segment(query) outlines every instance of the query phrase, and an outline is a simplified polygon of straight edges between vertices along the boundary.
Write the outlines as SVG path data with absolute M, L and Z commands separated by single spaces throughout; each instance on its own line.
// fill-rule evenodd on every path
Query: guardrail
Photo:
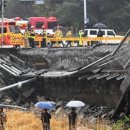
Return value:
M 56 38 L 46 38 L 46 42 L 48 43 L 52 43 L 54 46 L 54 44 L 58 46 L 62 41 L 64 43 L 69 41 L 71 42 L 71 46 L 75 46 L 75 43 L 78 43 L 78 45 L 83 46 L 92 45 L 96 43 L 96 42 L 100 42 L 104 44 L 107 44 L 112 43 L 110 44 L 120 43 L 121 41 L 124 37 L 123 36 L 121 37 L 81 37 L 83 38 L 76 37 L 66 38 L 68 37 Z M 34 41 L 37 42 L 39 42 L 39 45 L 37 46 L 41 47 L 41 45 L 40 45 L 42 41 L 43 37 L 35 37 Z M 130 37 L 128 38 L 126 39 L 130 41 Z
M 81 37 L 83 38 L 77 37 L 69 37 L 71 38 L 64 37 L 60 38 L 62 37 L 56 37 L 58 38 L 52 37 L 53 38 L 47 37 L 46 40 L 47 46 L 51 44 L 52 47 L 52 45 L 58 47 L 59 47 L 62 42 L 63 44 L 69 42 L 67 41 L 71 42 L 71 46 L 86 46 L 96 44 L 96 42 L 101 42 L 99 43 L 107 44 L 112 43 L 110 44 L 120 43 L 120 41 L 125 37 L 121 36 L 117 36 L 115 37 Z M 5 33 L 4 36 L 4 40 L 9 43 L 5 43 L 5 45 L 10 45 L 17 46 L 19 45 L 23 47 L 26 47 L 26 42 L 25 44 L 27 37 L 23 36 L 25 35 L 19 34 Z M 36 35 L 34 38 L 34 40 L 36 44 L 40 49 L 41 45 L 43 38 L 42 36 Z M 130 37 L 129 38 L 128 36 L 127 41 L 130 41 Z M 1 34 L 0 36 L 0 44 L 1 42 Z M 8 36 L 9 38 L 9 40 L 5 40 L 7 39 Z

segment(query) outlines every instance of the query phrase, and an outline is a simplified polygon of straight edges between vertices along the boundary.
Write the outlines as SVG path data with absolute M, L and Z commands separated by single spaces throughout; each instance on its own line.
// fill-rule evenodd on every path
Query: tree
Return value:
M 18 0 L 10 0 L 8 3 L 7 7 L 8 5 L 8 7 L 6 11 L 5 16 L 10 18 L 11 17 L 15 17 L 19 16 L 24 17 L 28 17 L 32 15 L 30 14 L 34 14 L 33 4 L 31 3 L 32 4 L 26 3 L 22 3 Z
M 45 0 L 45 4 L 43 5 L 35 5 L 34 3 L 30 4 L 25 3 L 23 4 L 18 0 L 9 0 L 5 13 L 5 17 L 14 17 L 19 16 L 23 17 L 38 16 L 49 16 L 53 15 L 56 16 L 62 21 L 63 25 L 68 26 L 73 26 L 78 27 L 80 28 L 83 24 L 84 15 L 83 8 L 83 1 L 85 0 L 63 0 L 65 1 L 63 5 L 57 5 L 53 6 L 50 4 L 50 0 Z M 130 8 L 130 1 L 128 0 L 87 0 L 87 17 L 88 17 L 90 21 L 90 25 L 92 25 L 98 22 L 104 23 L 105 24 L 110 28 L 116 29 L 118 31 L 122 30 L 126 32 L 129 27 L 130 19 L 130 14 L 129 16 Z
M 67 2 L 63 4 L 62 8 L 58 8 L 52 15 L 54 15 L 58 17 L 62 23 L 63 26 L 69 26 L 67 27 L 73 26 L 75 30 L 75 28 L 80 28 L 81 28 L 81 27 L 83 24 L 83 10 L 84 9 L 80 8 L 80 5 L 75 3 L 67 3 Z

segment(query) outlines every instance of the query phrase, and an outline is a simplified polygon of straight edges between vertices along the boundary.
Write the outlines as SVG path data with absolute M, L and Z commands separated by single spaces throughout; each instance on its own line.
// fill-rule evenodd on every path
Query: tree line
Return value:
M 60 5 L 55 5 L 51 4 L 51 0 L 45 0 L 44 5 L 37 5 L 34 3 L 30 4 L 30 3 L 23 2 L 23 3 L 18 0 L 9 0 L 5 9 L 5 17 L 10 17 L 8 18 L 20 16 L 21 17 L 40 16 L 54 16 L 58 17 L 63 25 L 64 26 L 71 26 L 81 28 L 85 25 L 83 25 L 84 17 L 84 8 L 83 4 L 84 4 L 83 0 L 64 0 L 64 3 Z M 103 23 L 107 25 L 109 29 L 110 27 L 118 32 L 125 32 L 129 29 L 130 21 L 130 1 L 128 0 L 87 0 L 87 16 L 89 19 L 89 24 L 86 26 L 90 28 L 96 23 Z

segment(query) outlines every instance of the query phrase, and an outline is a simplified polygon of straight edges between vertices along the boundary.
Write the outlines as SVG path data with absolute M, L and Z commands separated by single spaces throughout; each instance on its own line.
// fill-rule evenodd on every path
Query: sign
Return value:
M 35 0 L 35 4 L 40 4 L 38 5 L 43 4 L 44 4 L 44 0 Z
M 20 2 L 33 2 L 35 0 L 20 0 Z

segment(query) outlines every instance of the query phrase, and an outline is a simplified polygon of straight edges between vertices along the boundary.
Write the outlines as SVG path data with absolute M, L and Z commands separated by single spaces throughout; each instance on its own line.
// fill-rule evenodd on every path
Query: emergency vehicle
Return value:
M 26 20 L 17 20 L 16 23 L 17 26 L 19 26 L 21 32 L 23 35 L 25 31 L 27 26 L 28 21 Z
M 2 32 L 2 21 L 0 21 L 0 45 L 3 47 L 8 47 L 6 48 L 10 47 L 14 47 L 19 48 L 24 46 L 24 40 L 23 36 L 20 31 L 19 26 L 17 26 L 15 21 L 11 20 L 4 20 L 3 23 L 3 35 Z M 3 38 L 3 42 L 2 44 L 2 40 Z
M 35 33 L 40 34 L 42 33 L 42 27 L 44 26 L 45 29 L 48 34 L 54 34 L 53 29 L 55 27 L 59 25 L 59 20 L 55 17 L 48 17 L 50 18 L 44 17 L 30 17 L 28 20 L 28 27 L 30 30 L 31 26 L 34 26 L 35 32 Z

